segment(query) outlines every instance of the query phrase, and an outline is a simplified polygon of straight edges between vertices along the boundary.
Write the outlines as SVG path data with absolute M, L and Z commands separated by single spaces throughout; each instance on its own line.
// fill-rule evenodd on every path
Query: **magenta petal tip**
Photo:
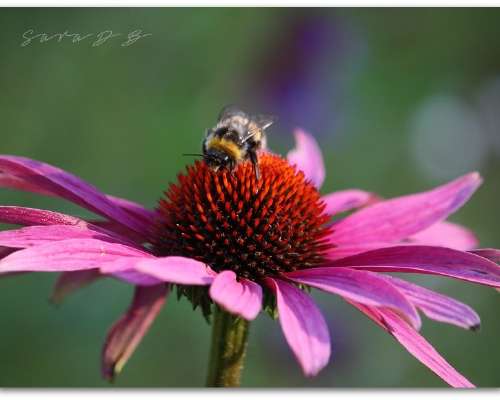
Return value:
M 325 178 L 326 174 L 321 149 L 313 136 L 301 129 L 296 129 L 294 133 L 296 142 L 296 147 L 288 153 L 287 158 L 290 164 L 294 164 L 303 172 L 307 179 L 311 181 L 314 186 L 320 188 Z
M 265 282 L 276 295 L 280 324 L 284 335 L 297 360 L 301 366 L 304 374 L 310 377 L 317 375 L 328 363 L 331 352 L 329 331 L 325 320 L 318 308 L 310 297 L 294 286 L 284 281 L 277 279 L 266 278 Z
M 212 299 L 222 307 L 231 313 L 238 315 L 247 320 L 252 320 L 256 318 L 260 311 L 262 306 L 262 289 L 258 284 L 246 279 L 236 280 L 236 274 L 232 271 L 227 270 L 218 274 L 210 287 L 209 294 Z

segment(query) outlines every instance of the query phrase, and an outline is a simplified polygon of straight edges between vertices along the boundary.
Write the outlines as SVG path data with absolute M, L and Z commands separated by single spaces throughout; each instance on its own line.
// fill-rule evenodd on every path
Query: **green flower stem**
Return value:
M 212 339 L 210 357 L 207 381 L 207 387 L 238 387 L 240 384 L 240 377 L 242 370 L 245 356 L 248 337 L 249 326 L 249 322 L 241 318 L 232 315 L 216 307 L 213 317 Z

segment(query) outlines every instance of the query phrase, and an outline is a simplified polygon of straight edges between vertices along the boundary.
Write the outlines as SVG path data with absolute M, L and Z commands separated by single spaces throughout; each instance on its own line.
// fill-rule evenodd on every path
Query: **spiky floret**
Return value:
M 165 193 L 166 197 L 159 202 L 159 210 L 162 217 L 155 236 L 154 245 L 158 255 L 179 255 L 193 258 L 206 263 L 215 271 L 232 270 L 240 277 L 258 281 L 267 276 L 276 276 L 283 272 L 312 267 L 324 261 L 324 253 L 330 246 L 324 238 L 330 231 L 326 224 L 330 217 L 323 212 L 325 207 L 316 188 L 305 179 L 304 175 L 279 156 L 266 153 L 260 155 L 261 178 L 257 180 L 251 162 L 242 162 L 231 172 L 226 170 L 214 172 L 203 162 L 197 161 L 187 168 L 187 173 L 178 175 L 178 183 L 172 184 Z

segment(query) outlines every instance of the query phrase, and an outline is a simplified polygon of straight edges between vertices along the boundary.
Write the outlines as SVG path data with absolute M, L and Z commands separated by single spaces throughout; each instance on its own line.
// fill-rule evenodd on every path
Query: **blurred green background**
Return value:
M 283 153 L 293 145 L 292 128 L 298 125 L 312 132 L 322 145 L 328 173 L 322 192 L 355 187 L 375 191 L 386 197 L 424 190 L 475 169 L 486 178 L 483 187 L 452 220 L 465 224 L 479 235 L 483 247 L 500 247 L 499 205 L 500 195 L 500 9 L 254 9 L 250 8 L 178 9 L 0 9 L 0 152 L 40 159 L 77 174 L 103 190 L 154 207 L 162 192 L 190 160 L 181 153 L 199 151 L 204 129 L 213 125 L 221 106 L 233 102 L 252 112 L 277 114 L 280 122 L 270 130 L 270 146 Z M 25 275 L 0 279 L 0 386 L 75 387 L 114 387 L 100 379 L 98 356 L 108 328 L 129 304 L 133 288 L 115 280 L 103 280 L 73 296 L 57 309 L 47 302 L 55 276 L 51 274 Z M 384 332 L 337 297 L 313 293 L 330 324 L 333 352 L 329 366 L 315 379 L 304 379 L 277 325 L 264 314 L 252 325 L 247 362 L 242 381 L 244 387 L 440 387 L 445 385 Z M 188 303 L 172 297 L 114 385 L 118 387 L 200 387 L 205 380 L 210 330 L 198 312 L 192 312 Z M 479 386 L 499 386 L 500 294 L 491 289 L 439 278 L 416 278 L 429 287 L 450 294 L 474 307 L 482 317 L 482 331 L 474 333 L 426 320 L 422 332 L 455 367 Z M 54 209 L 84 217 L 91 214 L 63 201 L 0 189 L 0 203 Z M 40 43 L 41 36 L 22 46 L 27 37 L 65 32 L 94 35 L 76 44 L 71 37 Z M 150 35 L 123 47 L 129 33 L 139 29 Z M 96 36 L 105 30 L 120 34 L 95 47 Z

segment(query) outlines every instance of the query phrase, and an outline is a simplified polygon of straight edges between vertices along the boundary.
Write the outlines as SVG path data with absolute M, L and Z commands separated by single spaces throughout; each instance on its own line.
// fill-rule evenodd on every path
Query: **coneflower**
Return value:
M 251 163 L 243 162 L 231 174 L 225 171 L 213 172 L 202 162 L 194 162 L 168 189 L 155 210 L 148 210 L 135 203 L 104 194 L 75 176 L 49 165 L 25 158 L 9 156 L 0 156 L 0 186 L 64 198 L 105 218 L 98 221 L 88 221 L 55 212 L 14 206 L 0 206 L 0 221 L 26 227 L 0 232 L 0 273 L 33 272 L 62 272 L 52 297 L 58 302 L 67 294 L 99 278 L 108 276 L 120 279 L 136 286 L 134 298 L 127 312 L 111 328 L 102 352 L 102 371 L 105 378 L 112 379 L 122 368 L 163 306 L 166 296 L 173 287 L 200 309 L 213 326 L 211 359 L 207 384 L 211 386 L 238 386 L 244 358 L 249 324 L 262 310 L 278 318 L 286 340 L 306 375 L 314 376 L 328 363 L 330 356 L 330 337 L 324 318 L 308 293 L 313 288 L 339 295 L 386 330 L 413 355 L 449 384 L 456 387 L 473 387 L 471 383 L 446 362 L 418 332 L 421 324 L 419 312 L 432 319 L 472 330 L 478 328 L 480 319 L 472 309 L 456 300 L 384 273 L 389 272 L 418 273 L 440 275 L 500 288 L 499 249 L 470 250 L 478 245 L 474 235 L 464 228 L 444 220 L 466 202 L 481 183 L 478 173 L 471 173 L 430 191 L 388 200 L 360 190 L 347 190 L 321 196 L 319 192 L 325 173 L 320 150 L 313 138 L 304 132 L 296 131 L 297 146 L 285 159 L 269 153 L 260 153 L 259 159 L 261 178 L 257 180 Z M 338 213 L 354 211 L 345 218 L 336 218 Z

